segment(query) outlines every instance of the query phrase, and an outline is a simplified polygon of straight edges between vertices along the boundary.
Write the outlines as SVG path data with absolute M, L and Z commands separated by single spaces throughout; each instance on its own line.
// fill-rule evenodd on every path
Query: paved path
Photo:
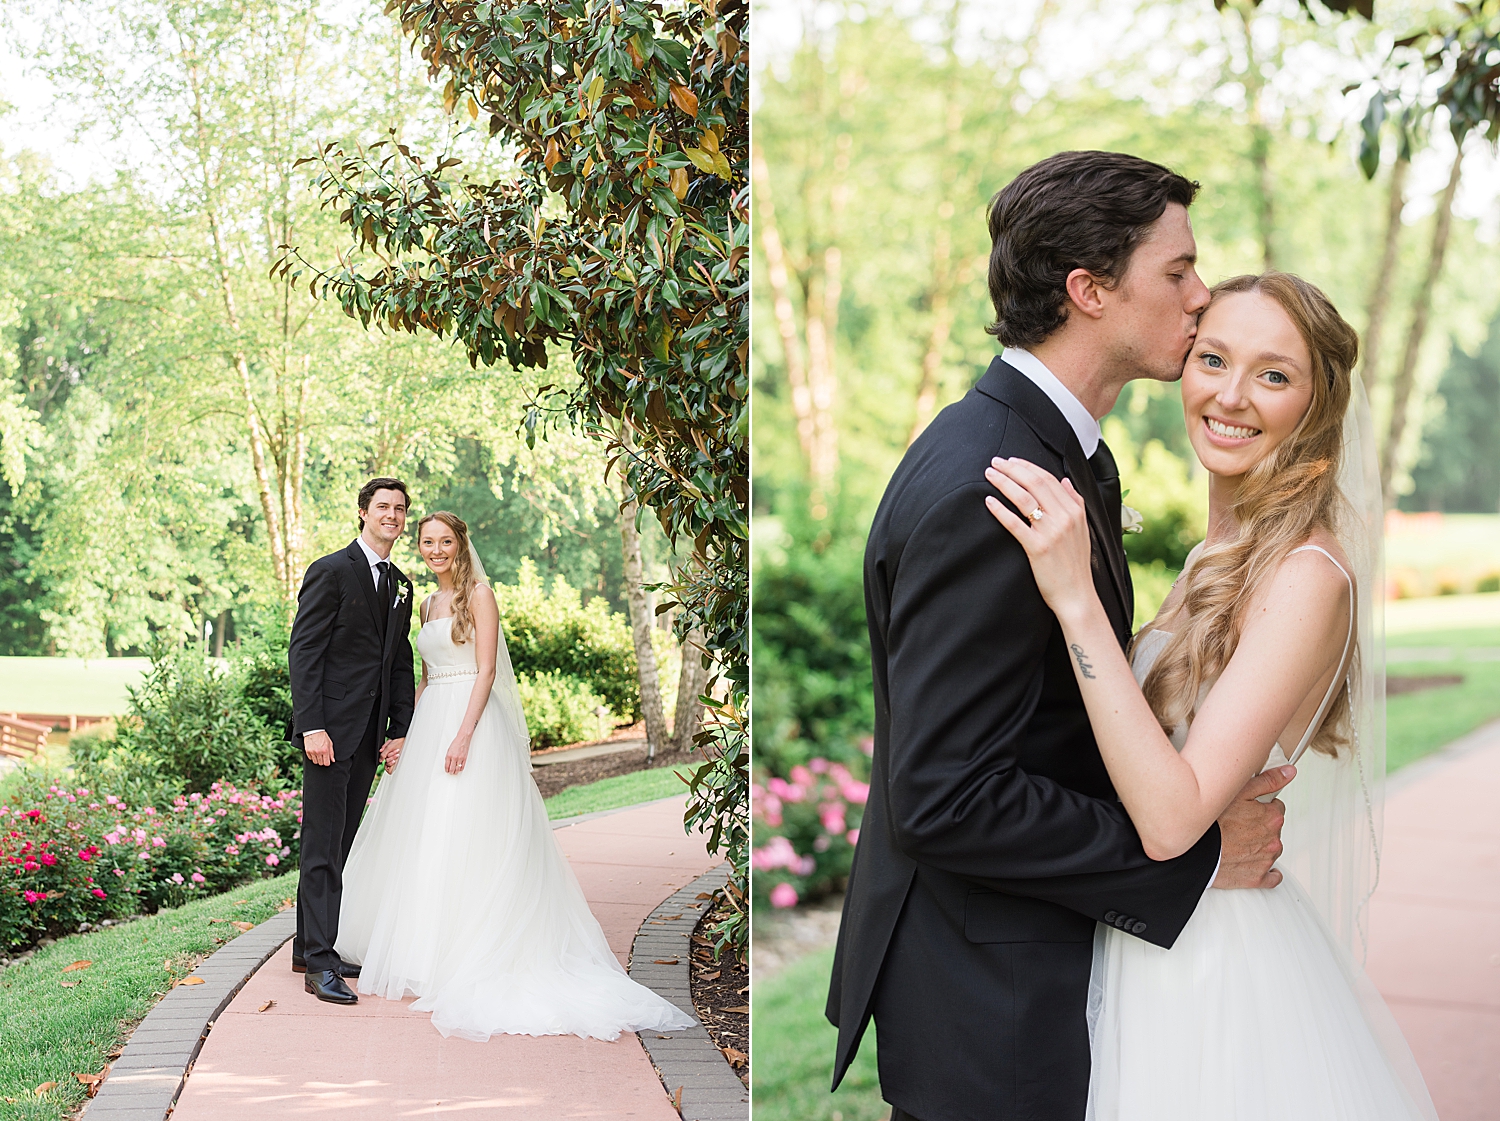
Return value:
M 1441 1121 L 1491 1121 L 1500 1116 L 1500 724 L 1494 722 L 1435 756 L 1412 764 L 1394 776 L 1387 801 L 1381 882 L 1371 905 L 1371 946 L 1366 968 L 1391 1007 L 1423 1071 Z
M 408 1012 L 407 1004 L 366 996 L 351 1009 L 322 1004 L 302 990 L 303 978 L 290 972 L 290 943 L 268 961 L 217 1020 L 184 1087 L 172 1121 L 263 1121 L 270 1118 L 327 1117 L 362 1121 L 447 1115 L 508 1121 L 557 1121 L 580 1118 L 676 1121 L 678 1117 L 636 1035 L 627 1033 L 613 1043 L 569 1037 L 496 1036 L 484 1044 L 443 1038 L 422 1014 Z M 682 834 L 682 799 L 671 799 L 588 820 L 558 830 L 556 834 L 612 947 L 624 965 L 636 930 L 659 902 L 718 862 L 705 852 L 702 838 Z M 263 1014 L 256 1010 L 269 999 L 277 1003 Z

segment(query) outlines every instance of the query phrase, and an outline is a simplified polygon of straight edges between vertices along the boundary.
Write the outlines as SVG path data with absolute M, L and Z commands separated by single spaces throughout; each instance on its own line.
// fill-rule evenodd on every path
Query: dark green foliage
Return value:
M 258 636 L 243 643 L 233 671 L 242 709 L 262 723 L 274 739 L 276 764 L 283 780 L 295 783 L 299 780 L 303 757 L 301 752 L 291 740 L 293 725 L 293 710 L 287 654 L 287 637 L 284 626 L 279 633 L 268 636 Z
M 596 711 L 603 703 L 603 699 L 580 680 L 562 673 L 545 671 L 533 674 L 518 674 L 517 683 L 532 748 L 537 749 L 593 739 L 601 732 L 600 719 Z
M 607 602 L 597 596 L 585 604 L 561 576 L 555 579 L 549 593 L 532 563 L 524 559 L 515 585 L 497 585 L 495 590 L 508 651 L 517 676 L 556 672 L 578 680 L 597 692 L 616 715 L 633 720 L 638 717 L 640 701 L 636 659 L 630 629 L 623 615 L 610 611 Z
M 1492 321 L 1487 341 L 1476 355 L 1470 356 L 1455 345 L 1450 363 L 1437 388 L 1445 403 L 1443 414 L 1424 435 L 1424 454 L 1412 473 L 1413 491 L 1400 499 L 1400 508 L 1409 511 L 1435 510 L 1451 513 L 1494 513 L 1500 509 L 1500 378 L 1500 318 Z
M 874 724 L 870 653 L 863 594 L 863 535 L 838 536 L 817 553 L 811 541 L 794 539 L 772 557 L 764 553 L 757 559 L 755 576 L 754 661 L 756 696 L 754 735 L 757 765 L 784 777 L 791 767 L 816 755 L 865 767 L 859 741 L 871 734 Z
M 156 777 L 182 791 L 205 791 L 217 781 L 270 783 L 276 775 L 279 735 L 243 704 L 237 679 L 207 660 L 197 648 L 169 651 L 159 648 L 153 655 L 152 666 L 139 687 L 130 690 L 130 712 L 113 741 L 101 741 L 99 754 L 79 761 L 87 770 L 120 772 L 135 771 Z

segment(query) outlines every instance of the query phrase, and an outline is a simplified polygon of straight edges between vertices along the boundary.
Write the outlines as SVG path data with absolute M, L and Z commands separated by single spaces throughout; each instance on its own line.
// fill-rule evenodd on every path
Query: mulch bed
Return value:
M 721 901 L 701 921 L 692 938 L 691 993 L 697 1014 L 714 1042 L 723 1052 L 738 1076 L 748 1087 L 749 1067 L 749 973 L 747 964 L 739 960 L 732 950 L 726 949 L 716 962 L 713 957 L 712 940 L 701 933 L 702 927 L 723 917 L 729 909 Z
M 692 754 L 671 751 L 659 752 L 654 760 L 647 761 L 647 747 L 643 741 L 640 746 L 617 752 L 574 761 L 535 766 L 532 775 L 543 798 L 549 798 L 568 788 L 593 782 L 606 778 L 642 770 L 671 766 L 696 759 Z
M 1388 676 L 1386 680 L 1386 692 L 1388 696 L 1412 693 L 1434 688 L 1462 684 L 1466 678 L 1461 674 L 1441 674 L 1439 675 L 1409 676 Z

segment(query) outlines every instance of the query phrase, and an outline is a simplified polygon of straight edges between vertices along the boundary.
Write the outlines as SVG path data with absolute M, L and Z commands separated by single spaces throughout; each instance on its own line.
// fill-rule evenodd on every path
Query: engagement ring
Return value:
M 1029 520 L 1034 523 L 1044 516 L 1045 511 L 1039 506 L 1029 515 Z

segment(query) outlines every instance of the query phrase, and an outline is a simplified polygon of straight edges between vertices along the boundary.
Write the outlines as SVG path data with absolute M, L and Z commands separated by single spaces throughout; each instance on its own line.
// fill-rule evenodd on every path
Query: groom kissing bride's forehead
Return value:
M 1131 640 L 1133 590 L 1121 540 L 1120 477 L 1097 424 L 1131 379 L 1179 379 L 1211 294 L 1196 273 L 1197 252 L 1188 212 L 1198 185 L 1160 165 L 1124 154 L 1068 151 L 1021 172 L 991 203 L 989 286 L 1002 353 L 963 400 L 947 408 L 912 445 L 893 476 L 871 527 L 864 572 L 877 715 L 871 790 L 848 886 L 826 1014 L 839 1029 L 834 1084 L 842 1078 L 872 1017 L 876 1021 L 882 1091 L 897 1121 L 1030 1118 L 1083 1121 L 1090 1077 L 1089 985 L 1096 926 L 1101 922 L 1155 947 L 1171 948 L 1209 887 L 1273 888 L 1284 807 L 1255 800 L 1290 781 L 1280 770 L 1256 777 L 1194 844 L 1172 859 L 1151 859 L 1111 782 L 1075 678 L 1075 658 L 1037 584 L 1026 553 L 985 508 L 995 493 L 984 475 L 993 460 L 1022 459 L 1069 483 L 1086 512 L 1091 557 L 1083 565 L 1121 652 Z M 1041 504 L 1020 514 L 1043 520 Z

